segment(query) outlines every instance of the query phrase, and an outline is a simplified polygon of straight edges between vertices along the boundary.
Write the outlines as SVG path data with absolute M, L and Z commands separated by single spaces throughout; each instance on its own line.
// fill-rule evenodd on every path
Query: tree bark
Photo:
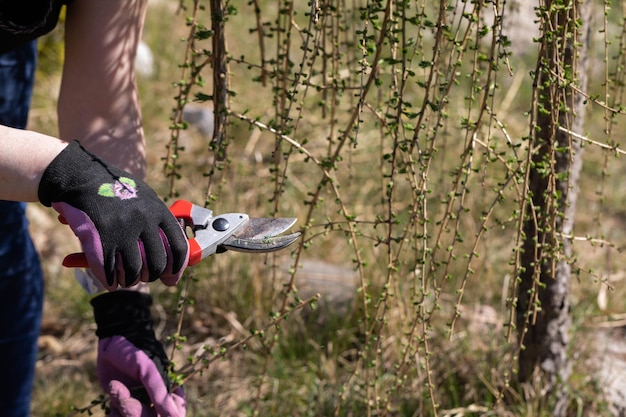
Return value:
M 211 52 L 213 75 L 213 86 L 214 122 L 213 137 L 211 143 L 211 149 L 213 150 L 217 160 L 222 161 L 226 160 L 226 153 L 228 138 L 226 130 L 229 87 L 228 82 L 228 69 L 226 53 L 225 20 L 226 16 L 225 9 L 225 3 L 221 0 L 210 0 L 212 29 L 213 33 L 212 38 L 212 54 Z
M 581 133 L 584 120 L 584 97 L 579 91 L 586 91 L 587 81 L 586 70 L 592 2 L 588 0 L 574 1 L 545 0 L 539 10 L 542 26 L 542 35 L 535 81 L 533 106 L 534 122 L 531 127 L 530 144 L 532 159 L 528 178 L 529 196 L 526 204 L 517 309 L 517 326 L 522 346 L 519 357 L 519 382 L 528 383 L 539 377 L 545 395 L 556 395 L 556 405 L 553 415 L 560 416 L 566 415 L 568 401 L 565 386 L 571 372 L 571 367 L 567 353 L 571 321 L 569 300 L 574 216 L 583 151 L 580 140 L 570 132 Z

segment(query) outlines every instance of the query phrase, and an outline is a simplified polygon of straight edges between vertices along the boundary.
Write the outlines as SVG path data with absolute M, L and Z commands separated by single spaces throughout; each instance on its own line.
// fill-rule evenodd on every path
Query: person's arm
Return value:
M 141 37 L 147 4 L 147 0 L 109 0 L 103 1 L 79 0 L 68 3 L 65 28 L 65 60 L 58 109 L 60 137 L 66 141 L 79 140 L 89 150 L 110 162 L 140 178 L 145 175 L 145 147 L 138 96 L 136 88 L 134 67 L 136 50 Z
M 52 161 L 68 144 L 55 138 L 35 132 L 15 129 L 0 125 L 0 199 L 5 200 L 30 202 L 38 201 L 38 188 L 43 172 Z

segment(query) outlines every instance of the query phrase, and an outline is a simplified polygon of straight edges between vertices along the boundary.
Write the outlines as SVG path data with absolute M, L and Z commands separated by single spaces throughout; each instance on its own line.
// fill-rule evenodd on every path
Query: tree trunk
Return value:
M 570 365 L 567 354 L 570 327 L 569 300 L 573 225 L 583 151 L 579 139 L 567 132 L 581 133 L 584 119 L 584 97 L 576 91 L 586 91 L 586 64 L 588 52 L 591 1 L 546 0 L 538 10 L 543 28 L 535 82 L 530 142 L 532 157 L 528 183 L 529 192 L 523 228 L 524 235 L 517 309 L 517 327 L 523 348 L 519 357 L 519 381 L 524 384 L 538 377 L 545 395 L 556 395 L 557 401 L 554 416 L 566 415 L 567 398 L 564 386 L 570 375 Z

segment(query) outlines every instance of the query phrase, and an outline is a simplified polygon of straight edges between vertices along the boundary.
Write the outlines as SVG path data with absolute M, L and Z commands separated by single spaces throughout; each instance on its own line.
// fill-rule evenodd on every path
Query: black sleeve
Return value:
M 65 2 L 61 0 L 37 1 L 13 0 L 0 0 L 0 54 L 10 50 L 21 43 L 35 39 L 53 30 L 57 25 L 61 8 Z

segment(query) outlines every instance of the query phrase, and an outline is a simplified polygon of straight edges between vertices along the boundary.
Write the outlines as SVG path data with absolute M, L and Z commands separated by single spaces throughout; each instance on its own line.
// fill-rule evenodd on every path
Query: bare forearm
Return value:
M 61 140 L 35 132 L 15 129 L 0 125 L 0 199 L 15 201 L 38 201 L 38 187 L 42 174 L 53 159 L 64 149 L 67 144 Z
M 140 39 L 147 2 L 143 0 L 108 0 L 103 2 L 73 2 L 68 5 L 66 28 L 66 52 L 63 76 L 58 108 L 60 137 L 67 141 L 80 140 L 83 145 L 106 160 L 140 177 L 145 173 L 145 145 L 138 96 L 135 83 L 134 64 L 136 49 Z

